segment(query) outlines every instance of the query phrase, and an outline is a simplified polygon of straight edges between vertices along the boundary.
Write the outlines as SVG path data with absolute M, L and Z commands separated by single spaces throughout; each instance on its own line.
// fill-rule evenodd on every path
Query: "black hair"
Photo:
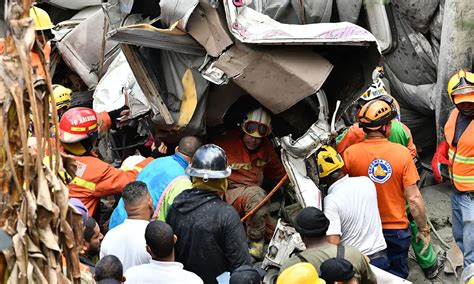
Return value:
M 180 139 L 178 147 L 179 152 L 189 157 L 192 157 L 196 151 L 202 144 L 201 140 L 197 137 L 193 136 L 186 136 Z
M 170 225 L 162 221 L 157 221 L 151 222 L 147 225 L 146 229 L 145 234 L 146 243 L 156 258 L 161 258 L 166 257 L 172 254 L 174 246 L 174 237 L 173 230 Z
M 106 279 L 113 279 L 117 280 L 121 282 L 123 277 L 123 266 L 120 260 L 116 256 L 112 255 L 108 255 L 100 259 L 97 263 L 95 267 L 95 271 L 94 278 L 97 282 Z
M 147 186 L 144 182 L 138 181 L 135 181 L 128 183 L 125 187 L 122 193 L 122 198 L 125 206 L 133 204 L 143 200 L 144 197 L 148 195 L 148 190 Z
M 96 225 L 97 223 L 95 219 L 91 217 L 88 217 L 88 218 L 84 225 L 84 240 L 88 242 L 90 242 L 94 234 Z

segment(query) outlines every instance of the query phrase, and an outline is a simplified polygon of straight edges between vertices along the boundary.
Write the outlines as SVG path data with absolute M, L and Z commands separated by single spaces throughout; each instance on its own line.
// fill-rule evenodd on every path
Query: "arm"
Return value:
M 362 142 L 365 138 L 365 134 L 362 129 L 358 127 L 358 124 L 353 124 L 352 126 L 337 137 L 336 142 L 336 148 L 337 152 L 341 154 L 345 152 L 345 150 L 351 146 L 352 145 Z
M 426 215 L 425 211 L 424 202 L 420 192 L 416 184 L 412 184 L 414 185 L 405 186 L 405 192 L 409 207 L 410 211 L 416 222 L 421 231 L 429 227 L 428 226 L 426 220 Z
M 97 159 L 96 163 L 102 163 L 100 170 L 97 174 L 96 183 L 96 187 L 93 193 L 94 197 L 104 197 L 110 195 L 116 194 L 122 192 L 123 188 L 129 183 L 136 180 L 139 171 L 135 168 L 142 168 L 151 161 L 154 159 L 148 158 L 136 165 L 134 169 L 126 171 L 121 170 L 117 169 L 106 163 L 98 159 Z
M 331 195 L 328 195 L 324 200 L 325 207 L 324 208 L 324 212 L 325 216 L 329 219 L 330 223 L 329 227 L 326 233 L 327 235 L 327 241 L 332 244 L 337 245 L 340 243 L 342 233 L 341 230 L 341 223 L 339 214 L 337 206 L 334 202 L 331 201 Z
M 267 152 L 269 154 L 267 154 L 270 158 L 270 162 L 266 165 L 265 166 L 264 171 L 264 175 L 265 179 L 267 179 L 278 182 L 286 173 L 286 171 L 283 166 L 281 162 L 274 149 L 270 146 L 268 146 L 269 148 Z M 267 144 L 270 145 L 271 143 Z

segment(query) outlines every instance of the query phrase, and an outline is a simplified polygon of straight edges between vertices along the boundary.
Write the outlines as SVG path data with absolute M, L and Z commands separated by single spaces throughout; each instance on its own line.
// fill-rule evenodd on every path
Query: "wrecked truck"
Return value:
M 159 17 L 151 19 L 132 14 L 121 5 L 108 4 L 108 17 L 123 17 L 121 24 L 108 32 L 108 40 L 120 43 L 121 51 L 97 86 L 94 93 L 94 110 L 109 111 L 128 103 L 130 110 L 129 120 L 135 124 L 142 144 L 150 133 L 156 142 L 174 143 L 184 135 L 212 136 L 237 125 L 245 113 L 260 104 L 273 113 L 273 143 L 281 152 L 281 157 L 293 190 L 294 201 L 301 207 L 312 206 L 322 208 L 323 195 L 318 186 L 314 154 L 322 144 L 330 143 L 350 119 L 346 112 L 355 100 L 372 82 L 372 71 L 380 64 L 381 52 L 391 48 L 390 29 L 383 4 L 366 6 L 366 13 L 372 13 L 379 22 L 372 24 L 380 40 L 365 28 L 348 22 L 309 24 L 305 25 L 283 24 L 257 11 L 241 1 L 171 1 L 161 0 Z M 267 272 L 264 283 L 274 283 L 283 260 L 296 249 L 303 249 L 304 245 L 290 223 L 288 215 L 282 214 L 262 265 Z M 119 143 L 110 133 L 109 140 L 116 159 L 122 159 L 129 146 Z M 380 271 L 381 278 L 390 280 L 392 276 Z

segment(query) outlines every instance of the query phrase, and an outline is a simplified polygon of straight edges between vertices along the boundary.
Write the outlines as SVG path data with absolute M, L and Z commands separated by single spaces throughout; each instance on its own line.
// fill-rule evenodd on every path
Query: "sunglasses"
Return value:
M 244 128 L 247 133 L 252 134 L 256 132 L 258 132 L 259 135 L 263 137 L 268 135 L 269 133 L 270 135 L 270 129 L 267 125 L 257 122 L 251 121 L 249 121 L 245 123 Z

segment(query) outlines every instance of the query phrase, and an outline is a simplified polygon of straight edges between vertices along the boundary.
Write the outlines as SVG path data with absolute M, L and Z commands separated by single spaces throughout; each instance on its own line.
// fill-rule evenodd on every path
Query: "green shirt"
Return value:
M 162 193 L 163 194 L 163 198 L 162 203 L 159 209 L 159 214 L 158 212 L 157 220 L 160 220 L 166 222 L 167 213 L 175 198 L 178 195 L 185 190 L 188 189 L 192 188 L 192 184 L 188 177 L 184 177 L 181 179 L 179 179 L 174 182 L 174 184 L 170 185 L 169 189 Z
M 372 283 L 376 278 L 365 257 L 356 247 L 350 246 L 344 246 L 345 249 L 344 258 L 353 264 L 353 266 L 356 273 L 355 277 L 356 277 L 359 283 Z M 321 264 L 326 260 L 337 257 L 337 246 L 329 243 L 315 248 L 309 248 L 300 253 L 306 260 L 314 266 L 319 273 Z M 302 262 L 298 256 L 294 255 L 283 262 L 280 272 L 292 265 Z

